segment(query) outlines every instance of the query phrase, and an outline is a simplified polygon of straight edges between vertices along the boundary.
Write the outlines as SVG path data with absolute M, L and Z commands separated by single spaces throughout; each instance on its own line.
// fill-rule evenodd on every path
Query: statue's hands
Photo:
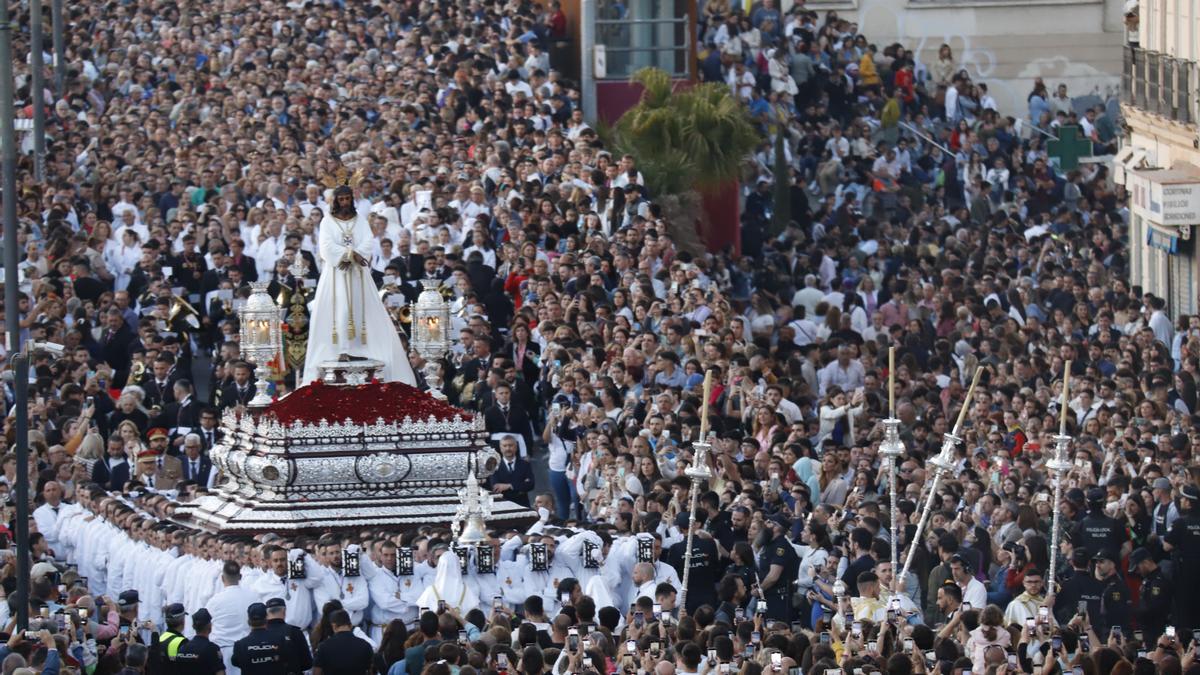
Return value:
M 367 266 L 368 262 L 363 256 L 356 252 L 353 252 L 353 258 L 356 263 L 361 266 Z

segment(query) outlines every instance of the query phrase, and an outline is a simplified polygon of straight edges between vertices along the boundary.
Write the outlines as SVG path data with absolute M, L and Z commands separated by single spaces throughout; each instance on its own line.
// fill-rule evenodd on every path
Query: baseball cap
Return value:
M 1169 479 L 1165 477 L 1159 477 L 1154 480 L 1152 484 L 1152 489 L 1170 490 L 1173 488 Z
M 121 592 L 118 597 L 118 606 L 123 609 L 130 607 L 139 603 L 139 596 L 137 590 L 127 590 Z
M 250 604 L 247 608 L 247 617 L 249 621 L 265 621 L 267 612 L 266 605 L 260 602 Z
M 1117 558 L 1110 552 L 1104 549 L 1101 549 L 1092 556 L 1092 561 L 1108 560 L 1116 562 Z
M 1104 501 L 1105 495 L 1104 489 L 1097 486 L 1093 486 L 1087 490 L 1086 497 L 1088 503 L 1095 503 Z
M 269 599 L 265 602 L 265 606 L 267 610 L 283 608 L 286 608 L 286 603 L 284 599 L 279 597 L 274 597 Z
M 194 629 L 202 629 L 211 624 L 212 620 L 211 615 L 207 609 L 202 608 L 191 615 Z
M 32 579 L 36 579 L 58 573 L 58 569 L 52 563 L 46 562 L 39 562 L 33 566 L 30 573 Z
M 1132 551 L 1129 560 L 1129 566 L 1132 568 L 1141 562 L 1152 558 L 1150 553 L 1145 547 L 1140 547 Z
M 179 603 L 172 603 L 165 608 L 164 612 L 164 616 L 169 619 L 177 619 L 186 616 L 186 610 L 183 604 Z

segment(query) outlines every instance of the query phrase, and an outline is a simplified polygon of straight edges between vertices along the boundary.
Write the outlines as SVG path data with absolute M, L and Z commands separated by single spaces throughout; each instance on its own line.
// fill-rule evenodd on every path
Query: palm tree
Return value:
M 667 72 L 654 68 L 644 68 L 633 74 L 632 81 L 644 87 L 640 101 L 619 119 L 614 129 L 615 141 L 619 152 L 632 154 L 639 164 L 650 192 L 663 207 L 675 242 L 682 248 L 699 250 L 694 224 L 701 215 L 699 191 L 720 185 L 741 176 L 744 161 L 760 142 L 760 137 L 742 105 L 722 83 L 705 83 L 690 87 L 675 87 Z

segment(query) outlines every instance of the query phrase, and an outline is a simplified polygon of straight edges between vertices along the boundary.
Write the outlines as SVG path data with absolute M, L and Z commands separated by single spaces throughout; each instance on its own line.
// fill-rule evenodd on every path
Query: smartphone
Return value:
M 498 595 L 493 597 L 493 601 L 492 605 L 493 611 L 500 611 L 503 607 L 503 597 Z
M 819 643 L 827 645 L 831 643 L 831 637 L 829 631 L 824 631 L 820 633 L 819 639 Z
M 1055 652 L 1061 652 L 1063 647 L 1063 643 L 1061 635 L 1056 635 L 1052 637 L 1052 650 Z
M 560 604 L 565 606 L 570 604 L 570 593 L 560 593 Z
M 743 657 L 745 659 L 751 659 L 754 657 L 755 647 L 753 644 L 748 644 L 744 646 Z
M 1018 667 L 1018 658 L 1016 654 L 1009 652 L 1007 655 L 1007 660 L 1009 668 L 1014 669 Z
M 467 632 L 464 630 L 459 630 L 458 633 L 458 643 L 461 645 L 467 645 Z
M 771 668 L 773 672 L 781 672 L 782 668 L 782 655 L 779 651 L 772 653 L 771 658 Z
M 1080 616 L 1086 615 L 1087 609 L 1087 600 L 1081 600 L 1077 602 L 1077 614 L 1082 615 Z
M 569 651 L 574 652 L 579 651 L 579 637 L 578 630 L 574 628 L 569 629 L 567 646 Z
M 745 617 L 745 612 L 743 607 L 737 607 L 735 610 L 735 621 L 740 622 L 744 621 Z
M 506 672 L 509 666 L 507 654 L 501 652 L 497 654 L 497 662 L 498 670 L 502 672 Z
M 961 602 L 961 610 L 964 612 L 968 612 L 972 610 L 972 606 L 971 603 L 967 602 L 963 602 L 962 604 Z
M 661 604 L 657 603 L 654 603 L 652 609 L 653 615 L 656 617 L 660 616 L 662 611 Z
M 1140 645 L 1144 645 L 1144 636 L 1142 630 L 1135 630 L 1133 634 L 1133 638 L 1136 644 Z
M 861 622 L 857 621 L 852 622 L 852 633 L 856 638 L 861 637 L 862 633 L 862 627 Z
M 1123 635 L 1122 631 L 1121 626 L 1117 625 L 1112 627 L 1110 631 L 1110 636 L 1118 640 L 1122 639 Z
M 652 642 L 650 646 L 650 655 L 657 657 L 661 650 L 661 644 L 658 642 Z
M 627 640 L 625 646 L 626 653 L 632 654 L 636 653 L 637 649 L 637 645 L 635 640 Z
M 936 665 L 937 661 L 936 652 L 932 650 L 929 650 L 924 653 L 926 665 L 927 669 L 931 669 Z
M 39 636 L 37 631 L 31 630 L 26 630 L 24 633 L 24 639 L 27 641 L 34 641 L 38 640 Z M 128 627 L 122 627 L 123 631 L 121 635 L 122 639 L 128 636 Z
M 585 668 L 592 668 L 592 659 L 589 657 L 584 657 L 583 660 L 583 664 Z
M 446 612 L 447 608 L 447 603 L 443 600 L 439 600 L 438 603 L 438 610 L 437 610 L 439 614 Z
M 708 663 L 710 667 L 717 663 L 717 651 L 714 649 L 709 649 L 707 655 Z
M 753 631 L 751 635 L 751 643 L 758 644 L 761 640 L 761 633 L 758 631 Z
M 80 619 L 83 621 L 86 621 L 88 617 L 88 610 L 85 608 L 80 608 L 78 611 Z
M 802 622 L 797 621 L 793 621 L 790 625 L 790 629 L 793 634 L 798 634 L 803 631 L 803 626 Z
M 1038 608 L 1038 623 L 1048 623 L 1049 617 L 1049 611 L 1048 607 L 1042 606 Z
M 1079 648 L 1082 653 L 1086 653 L 1090 652 L 1090 639 L 1086 633 L 1081 633 L 1078 638 L 1079 642 Z
M 640 628 L 644 627 L 645 622 L 644 619 L 644 612 L 640 611 L 636 611 L 634 614 L 634 626 L 640 629 Z
M 128 636 L 131 628 L 127 625 L 123 625 L 119 627 L 118 635 L 122 639 L 126 639 Z M 28 638 L 28 632 L 27 630 L 27 640 Z
M 1164 636 L 1170 641 L 1174 642 L 1176 638 L 1176 630 L 1174 626 L 1167 626 L 1164 630 Z
M 584 651 L 592 650 L 593 644 L 590 638 L 585 636 L 582 640 L 582 646 Z
M 1032 632 L 1036 627 L 1036 620 L 1033 618 L 1027 618 L 1025 623 L 1026 629 Z
M 912 654 L 914 647 L 914 642 L 912 638 L 905 638 L 903 642 L 903 650 L 905 654 Z

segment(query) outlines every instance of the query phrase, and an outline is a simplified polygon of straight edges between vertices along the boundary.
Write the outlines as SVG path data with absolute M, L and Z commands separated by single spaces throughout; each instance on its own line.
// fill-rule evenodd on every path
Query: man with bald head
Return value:
M 655 568 L 652 562 L 639 562 L 633 567 L 632 577 L 635 587 L 634 593 L 630 599 L 631 603 L 642 597 L 654 598 L 657 584 L 655 577 Z
M 58 560 L 65 560 L 66 552 L 60 543 L 58 535 L 58 523 L 60 515 L 65 515 L 64 511 L 73 507 L 62 503 L 64 491 L 62 485 L 56 481 L 47 481 L 43 487 L 42 492 L 43 504 L 34 510 L 33 517 L 37 526 L 37 531 L 44 536 L 53 556 Z

